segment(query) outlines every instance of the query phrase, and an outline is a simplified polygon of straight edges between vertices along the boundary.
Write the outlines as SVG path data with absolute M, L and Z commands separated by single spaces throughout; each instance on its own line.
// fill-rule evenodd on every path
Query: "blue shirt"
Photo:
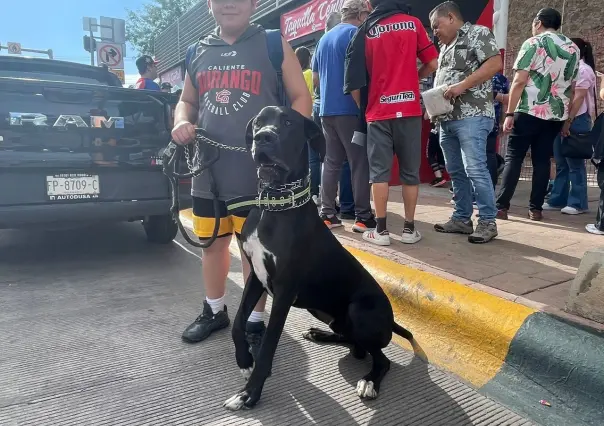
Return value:
M 135 88 L 136 89 L 152 90 L 159 91 L 161 90 L 160 86 L 154 81 L 150 79 L 140 77 L 136 83 Z
M 351 95 L 345 95 L 343 91 L 344 83 L 344 72 L 346 51 L 349 43 L 358 29 L 353 25 L 345 23 L 340 23 L 321 37 L 313 58 L 312 71 L 319 73 L 320 85 L 320 116 L 359 115 L 359 110 Z
M 493 95 L 494 99 L 499 93 L 504 94 L 509 94 L 509 82 L 507 78 L 501 73 L 496 73 L 492 79 Z M 494 101 L 495 119 L 495 124 L 493 129 L 490 135 L 497 135 L 499 131 L 499 126 L 502 110 L 502 103 L 498 101 Z

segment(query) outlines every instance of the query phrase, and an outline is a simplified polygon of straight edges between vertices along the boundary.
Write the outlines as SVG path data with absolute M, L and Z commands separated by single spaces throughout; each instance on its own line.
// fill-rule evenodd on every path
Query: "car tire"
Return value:
M 173 241 L 178 232 L 178 227 L 171 215 L 162 215 L 160 216 L 149 216 L 143 220 L 143 226 L 145 230 L 148 241 L 153 243 L 162 244 L 167 244 Z

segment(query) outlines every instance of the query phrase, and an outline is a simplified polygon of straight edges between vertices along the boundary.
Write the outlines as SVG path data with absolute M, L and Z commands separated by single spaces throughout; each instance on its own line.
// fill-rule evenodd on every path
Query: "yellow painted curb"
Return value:
M 455 374 L 479 389 L 496 375 L 503 364 L 513 338 L 527 317 L 536 311 L 530 308 L 423 271 L 417 270 L 354 248 L 345 246 L 377 280 L 391 301 L 397 322 L 412 331 L 419 347 L 428 361 Z M 396 337 L 394 341 L 410 350 L 414 350 L 406 340 Z M 184 221 L 192 223 L 192 215 L 190 210 L 181 212 Z M 237 245 L 231 244 L 231 254 L 239 256 Z
M 390 299 L 398 322 L 412 331 L 418 343 L 430 362 L 450 371 L 478 388 L 482 386 L 495 376 L 503 364 L 511 342 L 516 333 L 525 320 L 535 310 L 423 271 L 417 270 L 354 248 L 346 247 L 378 281 Z M 405 340 L 397 338 L 396 342 L 411 348 Z

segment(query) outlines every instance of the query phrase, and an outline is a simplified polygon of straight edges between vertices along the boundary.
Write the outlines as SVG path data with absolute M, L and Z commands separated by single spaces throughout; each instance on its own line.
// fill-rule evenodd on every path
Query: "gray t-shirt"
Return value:
M 251 25 L 241 37 L 232 45 L 225 43 L 219 36 L 217 31 L 201 40 L 187 70 L 199 94 L 199 112 L 197 125 L 205 130 L 212 139 L 229 146 L 245 147 L 245 133 L 248 122 L 266 106 L 281 104 L 279 98 L 277 74 L 269 58 L 265 31 L 260 26 Z M 213 168 L 220 199 L 227 200 L 240 196 L 257 194 L 257 178 L 256 167 L 250 153 L 220 149 L 220 158 Z M 209 184 L 207 171 L 193 180 L 191 195 L 202 198 L 213 198 Z

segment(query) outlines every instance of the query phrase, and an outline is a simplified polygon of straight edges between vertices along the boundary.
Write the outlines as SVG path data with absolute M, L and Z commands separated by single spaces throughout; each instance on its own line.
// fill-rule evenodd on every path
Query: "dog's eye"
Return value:
M 286 126 L 291 126 L 292 124 L 292 122 L 288 120 L 286 120 L 285 123 Z

